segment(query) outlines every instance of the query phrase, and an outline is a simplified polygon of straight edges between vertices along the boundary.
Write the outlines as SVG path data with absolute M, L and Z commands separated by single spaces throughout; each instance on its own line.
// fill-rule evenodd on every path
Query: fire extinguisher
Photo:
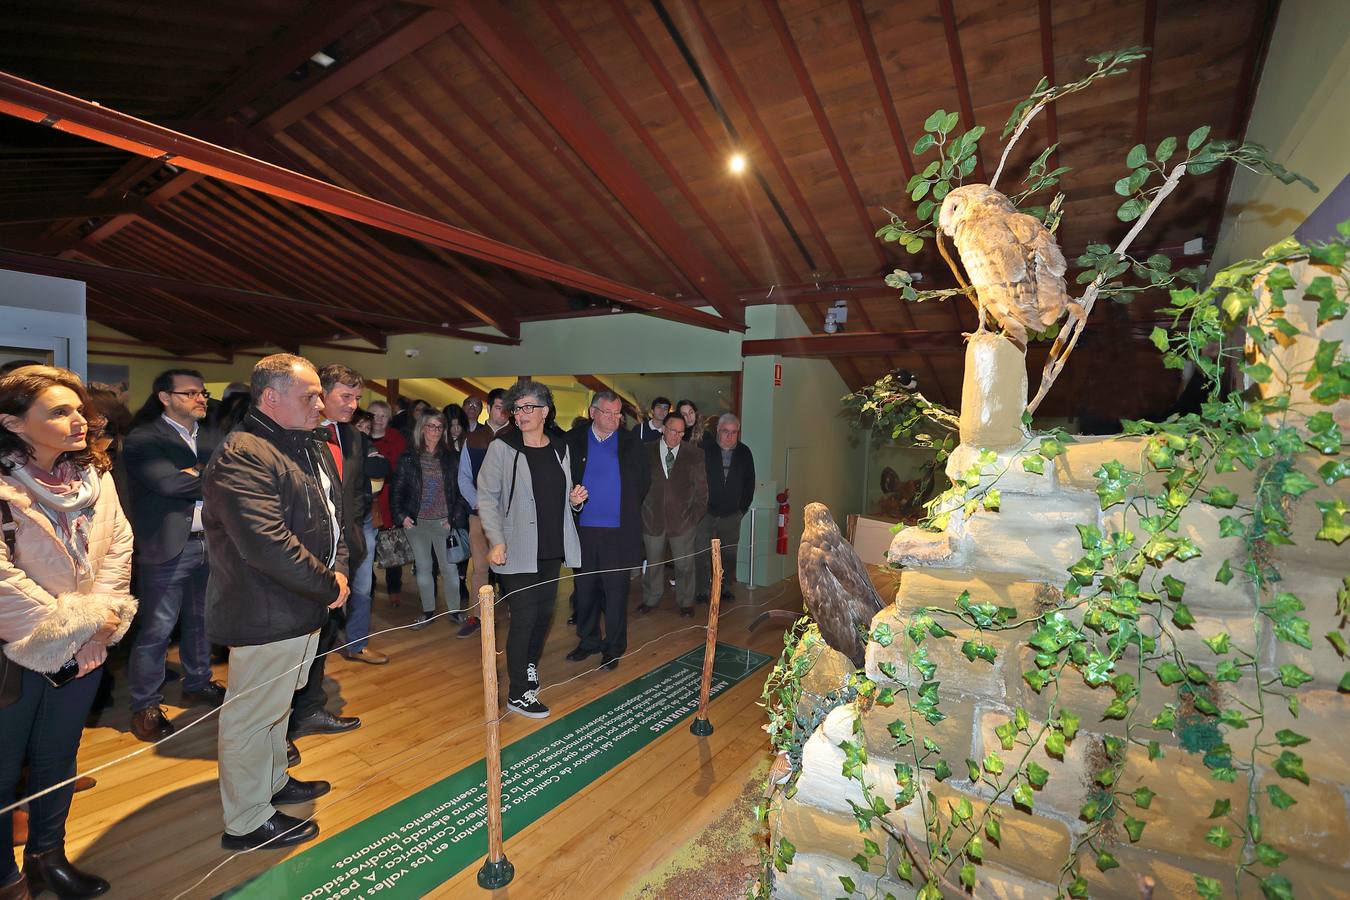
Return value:
M 786 555 L 788 544 L 788 522 L 790 514 L 789 491 L 785 490 L 777 494 L 778 511 L 777 518 L 777 535 L 776 550 L 778 555 Z

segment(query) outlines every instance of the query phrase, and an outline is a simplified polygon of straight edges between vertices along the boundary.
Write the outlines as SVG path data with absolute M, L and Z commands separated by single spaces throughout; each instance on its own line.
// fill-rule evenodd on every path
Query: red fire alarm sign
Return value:
M 776 388 L 782 385 L 782 366 L 780 362 L 774 366 L 774 372 L 773 383 Z

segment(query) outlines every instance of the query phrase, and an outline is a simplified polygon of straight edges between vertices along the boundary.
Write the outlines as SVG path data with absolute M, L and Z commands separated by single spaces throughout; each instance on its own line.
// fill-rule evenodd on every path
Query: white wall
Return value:
M 85 299 L 85 287 L 83 282 L 4 270 L 0 270 L 0 347 L 22 349 L 31 348 L 41 352 L 33 354 L 41 358 L 50 350 L 55 364 L 72 369 L 83 378 L 87 373 Z

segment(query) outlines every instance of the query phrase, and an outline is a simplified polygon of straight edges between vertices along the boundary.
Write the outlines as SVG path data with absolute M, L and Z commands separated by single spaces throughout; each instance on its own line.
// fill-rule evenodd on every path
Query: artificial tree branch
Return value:
M 898 828 L 881 815 L 876 818 L 881 824 L 882 828 L 894 839 L 900 842 L 907 853 L 929 882 L 940 886 L 944 893 L 957 896 L 966 896 L 966 892 L 960 887 L 952 883 L 934 869 L 928 856 L 922 852 L 915 842 L 906 826 L 902 824 Z
M 989 188 L 995 188 L 1008 159 L 1012 148 L 1022 136 L 1035 116 L 1045 109 L 1052 102 L 1057 99 L 1052 90 L 1047 96 L 1033 106 L 1025 115 L 1005 144 L 998 166 L 989 183 Z
M 983 310 L 976 294 L 972 287 L 964 278 L 959 267 L 946 248 L 940 228 L 935 228 L 935 242 L 940 254 L 953 273 L 963 294 L 976 306 L 980 321 L 976 325 L 983 328 Z
M 1028 413 L 1034 413 L 1063 369 L 1068 357 L 1076 346 L 1105 279 L 1105 275 L 1099 275 L 1085 290 L 1079 302 L 1081 311 L 1058 337 L 1052 347 L 1044 367 L 1041 381 L 1036 394 L 1025 408 Z M 1183 161 L 1175 166 L 1135 224 L 1112 251 L 1119 258 L 1138 236 L 1161 204 L 1176 188 L 1186 172 L 1187 163 Z

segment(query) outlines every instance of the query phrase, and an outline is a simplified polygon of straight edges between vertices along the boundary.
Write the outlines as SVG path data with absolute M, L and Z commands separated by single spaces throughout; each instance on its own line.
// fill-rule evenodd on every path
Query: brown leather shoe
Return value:
M 76 793 L 89 790 L 93 788 L 97 785 L 96 779 L 91 776 L 85 775 L 81 775 L 76 778 L 74 782 L 74 790 Z
M 20 871 L 16 880 L 0 887 L 0 900 L 32 900 L 26 877 Z
M 374 651 L 368 647 L 356 652 L 344 652 L 344 657 L 349 660 L 360 662 L 372 665 L 383 665 L 389 663 L 389 656 L 378 651 Z
M 134 712 L 131 718 L 130 729 L 133 735 L 138 739 L 145 742 L 155 742 L 173 734 L 175 729 L 165 716 L 161 707 L 154 706 Z

